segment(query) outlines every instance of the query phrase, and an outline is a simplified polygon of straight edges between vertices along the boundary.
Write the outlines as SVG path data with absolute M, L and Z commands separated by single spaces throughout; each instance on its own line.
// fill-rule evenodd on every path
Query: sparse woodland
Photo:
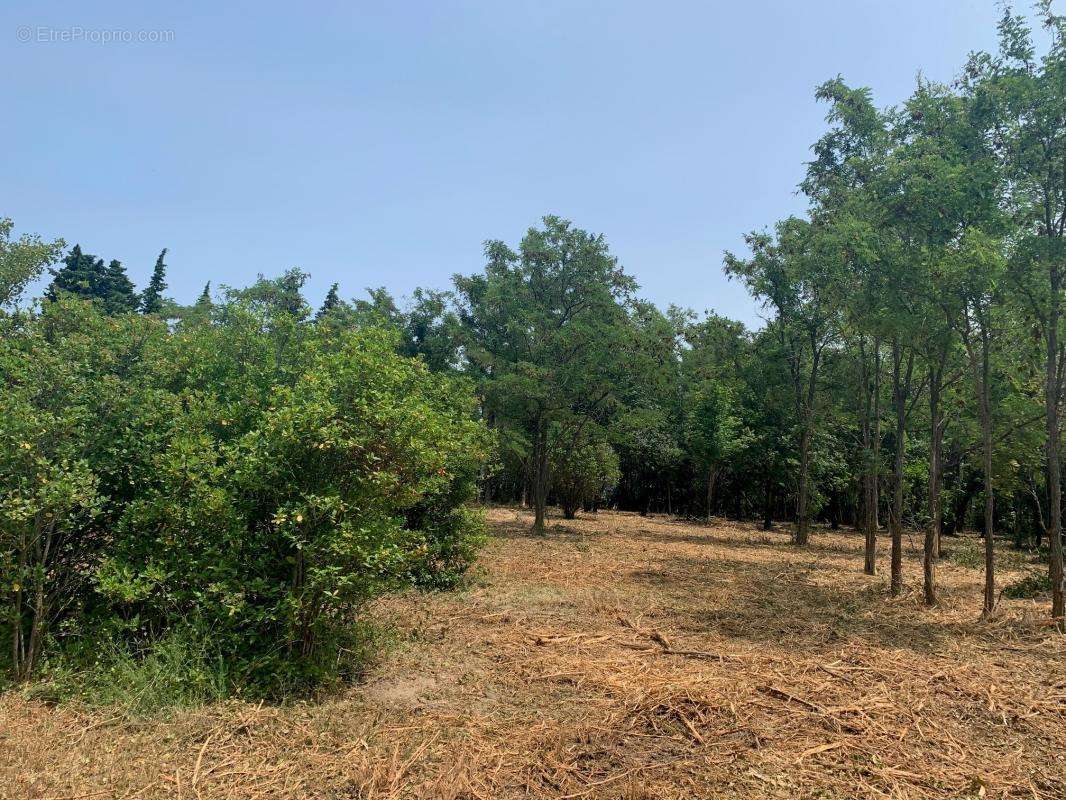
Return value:
M 1062 412 L 1066 349 L 1066 19 L 1044 12 L 1052 44 L 1038 53 L 1023 21 L 1005 11 L 998 52 L 973 54 L 950 85 L 921 80 L 905 104 L 883 108 L 871 91 L 834 78 L 816 89 L 828 117 L 801 186 L 809 211 L 750 232 L 743 251 L 724 254 L 724 271 L 758 299 L 767 321 L 757 331 L 713 313 L 648 304 L 604 237 L 548 215 L 518 242 L 486 241 L 483 266 L 399 303 L 383 288 L 347 301 L 335 284 L 318 310 L 307 304 L 298 268 L 243 288 L 211 285 L 188 307 L 167 297 L 167 250 L 140 292 L 119 262 L 0 226 L 0 571 L 4 672 L 13 684 L 45 685 L 59 697 L 112 691 L 121 676 L 153 674 L 154 703 L 198 704 L 236 696 L 289 697 L 366 669 L 364 610 L 411 589 L 449 590 L 463 583 L 486 540 L 481 508 L 485 503 L 529 508 L 530 542 L 559 535 L 548 517 L 591 520 L 605 510 L 685 517 L 695 534 L 719 523 L 775 531 L 796 555 L 850 532 L 858 558 L 830 565 L 882 577 L 890 597 L 920 588 L 923 605 L 957 603 L 962 589 L 982 595 L 971 618 L 994 616 L 1003 596 L 1033 598 L 1045 606 L 1048 627 L 1066 629 L 1062 507 Z M 956 579 L 950 600 L 943 597 L 944 556 L 981 536 L 981 585 Z M 751 690 L 788 703 L 789 692 L 760 684 Z M 800 760 L 831 749 L 812 740 Z M 1025 555 L 1002 572 L 1002 553 Z

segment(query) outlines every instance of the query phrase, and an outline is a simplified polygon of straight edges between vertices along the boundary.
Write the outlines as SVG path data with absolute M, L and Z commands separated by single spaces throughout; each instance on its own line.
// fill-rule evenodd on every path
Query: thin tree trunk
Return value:
M 797 516 L 794 543 L 798 546 L 806 546 L 809 542 L 809 510 L 810 452 L 814 422 L 814 406 L 816 397 L 821 351 L 812 338 L 811 345 L 812 353 L 810 370 L 807 383 L 805 400 L 798 403 L 799 416 L 803 426 L 800 443 L 800 467 L 797 503 Z
M 1058 334 L 1060 303 L 1061 278 L 1057 262 L 1053 259 L 1049 267 L 1051 295 L 1050 310 L 1047 323 L 1046 385 L 1045 390 L 1049 509 L 1049 571 L 1052 589 L 1052 616 L 1061 632 L 1066 632 L 1066 580 L 1063 569 L 1063 553 L 1061 535 L 1061 468 L 1059 450 L 1060 422 L 1058 406 L 1061 392 L 1060 361 Z
M 20 677 L 27 678 L 31 675 L 35 667 L 40 647 L 40 640 L 43 635 L 46 608 L 45 601 L 46 597 L 45 583 L 53 540 L 54 522 L 46 522 L 42 529 L 39 524 L 35 530 L 34 549 L 34 564 L 39 572 L 35 584 L 33 608 L 33 614 L 26 646 Z
M 872 527 L 874 538 L 873 548 L 876 549 L 876 534 L 880 526 L 879 508 L 881 463 L 880 459 L 881 441 L 881 402 L 882 358 L 880 338 L 875 338 L 874 343 L 875 350 L 874 359 L 874 382 L 872 430 L 872 453 L 873 461 L 872 484 Z
M 924 600 L 927 605 L 934 605 L 937 601 L 936 586 L 936 574 L 939 557 L 939 549 L 941 522 L 941 461 L 943 434 L 943 424 L 941 402 L 941 391 L 946 349 L 940 353 L 940 362 L 929 366 L 930 454 L 927 501 L 927 509 L 929 520 L 924 539 L 923 556 L 923 578 Z
M 810 437 L 809 426 L 805 425 L 804 429 L 801 435 L 800 450 L 799 482 L 797 496 L 797 516 L 794 543 L 798 546 L 806 546 L 809 542 L 808 501 L 809 487 Z
M 874 337 L 872 357 L 873 362 L 872 377 L 865 351 L 861 363 L 865 398 L 863 423 L 862 427 L 864 464 L 863 487 L 864 491 L 863 526 L 865 539 L 864 556 L 864 574 L 871 575 L 876 574 L 876 559 L 879 492 L 878 482 L 880 437 L 880 340 Z
M 706 496 L 706 520 L 710 521 L 713 514 L 713 508 L 714 492 L 718 471 L 717 467 L 711 467 L 708 472 Z
M 25 649 L 23 631 L 24 626 L 23 613 L 23 606 L 24 590 L 22 584 L 26 571 L 28 552 L 28 544 L 24 528 L 20 530 L 18 556 L 18 576 L 20 582 L 18 588 L 14 590 L 13 615 L 12 621 L 13 671 L 16 676 L 21 676 Z
M 995 605 L 995 586 L 993 529 L 994 523 L 994 500 L 992 475 L 993 463 L 993 451 L 992 430 L 987 383 L 982 388 L 981 403 L 982 407 L 981 420 L 983 444 L 983 460 L 985 503 L 985 549 L 984 614 L 992 613 Z M 984 357 L 984 369 L 986 382 L 988 375 L 987 343 Z
M 769 531 L 773 528 L 772 505 L 772 492 L 771 479 L 768 472 L 764 482 L 763 526 L 763 530 Z
M 548 488 L 548 471 L 547 422 L 546 417 L 542 414 L 537 416 L 534 443 L 534 452 L 533 497 L 535 517 L 532 531 L 537 534 L 544 534 L 545 528 L 545 516 Z
M 902 592 L 902 539 L 903 477 L 906 431 L 907 404 L 913 367 L 913 353 L 908 353 L 905 371 L 903 365 L 903 349 L 898 337 L 893 340 L 893 397 L 896 414 L 895 445 L 895 452 L 893 478 L 893 495 L 890 513 L 891 555 L 890 592 L 892 596 L 899 596 Z

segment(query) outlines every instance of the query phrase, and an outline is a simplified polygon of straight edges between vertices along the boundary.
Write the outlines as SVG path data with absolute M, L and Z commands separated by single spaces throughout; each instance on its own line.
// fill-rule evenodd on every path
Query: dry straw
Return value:
M 528 536 L 528 518 L 513 509 L 488 512 L 497 537 L 482 559 L 482 582 L 463 593 L 388 598 L 372 612 L 397 623 L 406 636 L 366 683 L 345 696 L 281 707 L 233 703 L 146 721 L 29 702 L 12 694 L 0 700 L 0 796 L 14 798 L 366 798 L 798 798 L 1066 797 L 1066 638 L 1051 633 L 1042 602 L 1007 600 L 994 619 L 979 621 L 981 572 L 944 563 L 942 606 L 924 609 L 917 590 L 888 601 L 883 578 L 862 576 L 861 537 L 817 530 L 811 549 L 790 548 L 786 535 L 728 523 L 708 526 L 613 513 L 553 525 L 544 539 Z M 913 583 L 921 573 L 913 551 L 905 566 Z

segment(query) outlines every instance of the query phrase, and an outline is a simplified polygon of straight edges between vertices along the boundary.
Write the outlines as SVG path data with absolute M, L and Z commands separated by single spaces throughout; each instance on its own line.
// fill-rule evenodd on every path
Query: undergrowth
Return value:
M 944 538 L 941 545 L 947 559 L 955 565 L 969 569 L 980 570 L 984 568 L 984 538 L 972 536 Z M 1003 569 L 1020 569 L 1032 563 L 1034 559 L 1034 553 L 1028 550 L 1023 550 L 1008 546 L 1003 542 L 997 539 L 995 549 L 996 566 Z
M 1029 599 L 1042 596 L 1051 592 L 1051 582 L 1050 575 L 1047 571 L 1035 572 L 1035 571 L 1005 588 L 1004 593 L 1008 598 L 1017 599 Z
M 396 639 L 393 630 L 364 621 L 349 622 L 320 645 L 310 664 L 298 673 L 285 669 L 292 662 L 279 658 L 266 676 L 263 664 L 234 659 L 225 642 L 202 625 L 188 624 L 175 627 L 155 641 L 138 646 L 113 640 L 84 641 L 61 648 L 44 664 L 39 678 L 21 690 L 29 697 L 50 702 L 76 701 L 90 707 L 107 707 L 134 716 L 147 716 L 234 699 L 278 701 L 327 693 L 360 678 Z

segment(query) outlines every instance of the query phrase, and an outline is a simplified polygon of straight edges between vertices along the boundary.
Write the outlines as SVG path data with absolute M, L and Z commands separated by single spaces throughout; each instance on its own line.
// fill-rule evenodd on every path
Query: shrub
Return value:
M 1046 571 L 1033 572 L 1005 588 L 1004 593 L 1007 597 L 1014 599 L 1032 598 L 1051 594 L 1051 583 L 1050 574 Z
M 573 519 L 577 510 L 585 504 L 600 500 L 614 488 L 619 478 L 619 458 L 604 437 L 595 435 L 582 428 L 576 433 L 561 426 L 553 429 L 550 456 L 551 472 L 553 489 L 566 519 Z
M 83 642 L 110 642 L 114 669 L 164 670 L 184 662 L 173 648 L 209 631 L 209 648 L 223 655 L 224 669 L 203 674 L 265 690 L 320 679 L 338 647 L 337 637 L 368 597 L 410 584 L 452 586 L 473 559 L 481 536 L 476 514 L 469 507 L 490 443 L 467 382 L 429 372 L 421 361 L 396 355 L 397 339 L 388 331 L 317 326 L 258 299 L 236 296 L 171 330 L 160 320 L 132 315 L 107 317 L 87 303 L 62 298 L 9 326 L 0 345 L 0 376 L 11 389 L 0 400 L 0 490 L 0 581 L 14 588 L 6 652 L 23 653 L 13 666 L 22 678 L 30 673 L 45 639 L 74 653 Z M 186 620 L 199 620 L 191 633 Z

